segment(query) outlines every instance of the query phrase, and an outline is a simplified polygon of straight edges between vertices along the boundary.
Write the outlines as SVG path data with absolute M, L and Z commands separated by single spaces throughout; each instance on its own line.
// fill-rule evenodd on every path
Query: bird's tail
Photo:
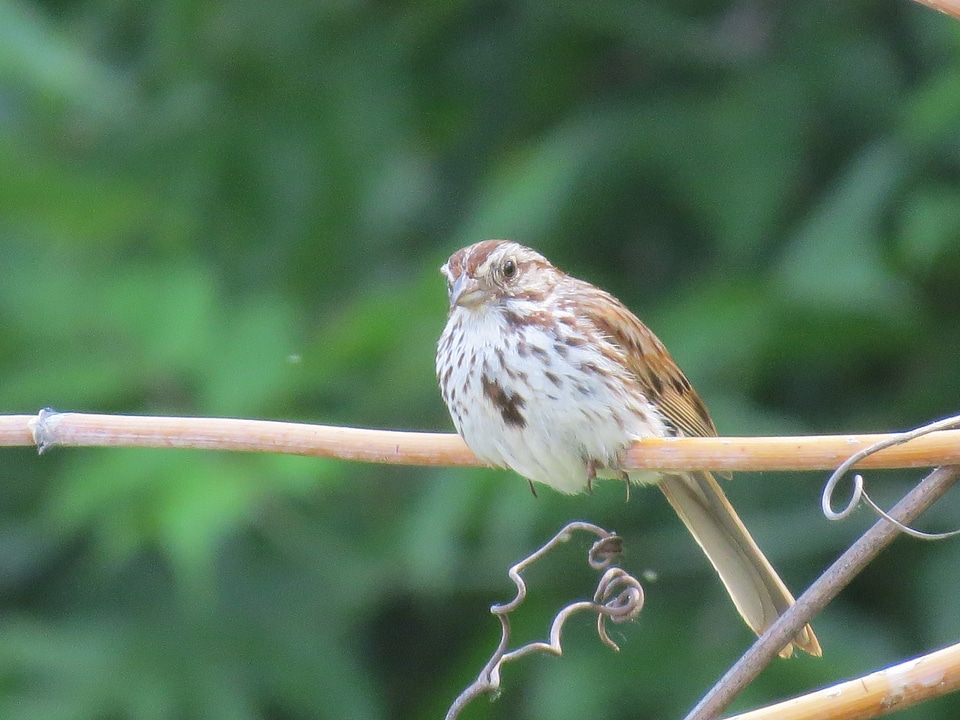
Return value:
M 727 499 L 714 477 L 708 471 L 681 475 L 664 475 L 660 483 L 661 490 L 705 553 L 719 575 L 740 614 L 751 629 L 759 636 L 794 602 L 794 598 L 755 542 Z M 780 653 L 783 658 L 792 655 L 794 645 L 814 656 L 822 655 L 820 645 L 811 627 L 807 624 Z

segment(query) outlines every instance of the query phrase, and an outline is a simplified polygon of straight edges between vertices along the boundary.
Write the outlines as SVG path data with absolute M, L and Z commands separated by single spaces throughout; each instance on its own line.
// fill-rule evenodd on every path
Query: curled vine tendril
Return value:
M 921 540 L 942 540 L 960 535 L 960 529 L 941 533 L 927 533 L 908 526 L 894 519 L 873 500 L 866 491 L 863 475 L 857 473 L 853 475 L 853 489 L 847 505 L 840 511 L 833 510 L 833 495 L 841 479 L 852 467 L 870 455 L 889 447 L 906 443 L 927 434 L 960 426 L 960 416 L 953 416 L 880 441 L 861 450 L 854 454 L 841 464 L 832 474 L 825 485 L 821 500 L 822 513 L 830 520 L 839 520 L 847 518 L 860 503 L 864 502 L 879 516 L 894 524 L 904 533 Z
M 572 522 L 566 526 L 541 548 L 509 569 L 508 574 L 517 588 L 517 593 L 510 602 L 492 606 L 491 611 L 501 622 L 501 639 L 497 648 L 474 682 L 461 693 L 448 710 L 445 720 L 454 720 L 470 701 L 482 694 L 496 694 L 500 688 L 500 674 L 503 664 L 537 652 L 560 656 L 562 652 L 561 637 L 564 624 L 572 616 L 581 612 L 596 613 L 598 636 L 603 643 L 614 650 L 620 650 L 607 633 L 606 622 L 622 623 L 634 619 L 643 608 L 644 596 L 640 582 L 620 568 L 612 565 L 622 551 L 622 541 L 620 537 L 597 526 L 586 522 Z M 561 543 L 568 542 L 573 533 L 578 531 L 591 533 L 597 537 L 588 554 L 588 563 L 594 570 L 603 571 L 592 601 L 577 601 L 566 606 L 555 616 L 551 625 L 548 640 L 529 643 L 508 652 L 510 636 L 509 614 L 519 607 L 528 595 L 521 573 Z

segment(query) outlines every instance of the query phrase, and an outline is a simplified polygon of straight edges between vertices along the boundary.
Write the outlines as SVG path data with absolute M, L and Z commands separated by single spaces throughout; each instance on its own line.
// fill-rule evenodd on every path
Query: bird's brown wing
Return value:
M 760 635 L 794 602 L 793 596 L 757 545 L 711 473 L 705 471 L 662 476 L 659 487 L 715 568 L 739 612 L 750 628 Z M 682 436 L 716 436 L 716 429 L 703 402 L 658 338 L 621 303 L 608 294 L 585 287 L 578 295 L 578 306 L 586 316 L 622 353 L 622 361 L 632 372 L 646 397 L 658 407 L 665 420 Z M 794 644 L 817 657 L 822 652 L 812 628 L 807 624 L 780 653 L 784 658 L 792 654 Z
M 705 405 L 663 344 L 650 329 L 619 301 L 607 293 L 591 288 L 592 292 L 577 293 L 578 308 L 597 329 L 623 351 L 623 361 L 636 378 L 645 396 L 659 408 L 665 419 L 681 436 L 717 436 L 717 431 Z

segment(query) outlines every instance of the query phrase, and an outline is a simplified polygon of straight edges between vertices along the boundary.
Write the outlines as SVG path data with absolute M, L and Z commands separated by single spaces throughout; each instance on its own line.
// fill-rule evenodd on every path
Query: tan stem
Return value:
M 74 413 L 42 413 L 38 415 L 0 415 L 0 446 L 71 446 L 188 448 L 293 454 L 364 462 L 432 466 L 468 466 L 480 464 L 458 436 L 449 434 L 378 430 L 258 420 L 110 415 Z M 679 471 L 700 470 L 728 471 L 791 470 L 831 470 L 853 453 L 891 435 L 867 435 L 648 439 L 635 443 L 626 457 L 627 468 Z M 960 430 L 945 430 L 919 438 L 907 444 L 882 450 L 862 461 L 857 468 L 897 468 L 960 464 Z
M 916 0 L 916 2 L 955 18 L 960 19 L 960 0 Z
M 819 720 L 864 720 L 881 716 L 960 689 L 960 643 L 919 657 L 912 659 L 856 679 L 837 684 L 787 701 L 730 717 L 728 720 L 808 720 L 813 717 Z

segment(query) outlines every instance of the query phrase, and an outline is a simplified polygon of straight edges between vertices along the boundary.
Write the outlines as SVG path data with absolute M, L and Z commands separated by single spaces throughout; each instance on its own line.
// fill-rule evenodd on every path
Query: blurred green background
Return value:
M 725 435 L 901 430 L 958 411 L 960 371 L 960 23 L 909 2 L 492 1 L 486 2 L 0 0 L 0 413 L 31 413 L 46 406 L 75 411 L 273 418 L 375 427 L 451 430 L 433 378 L 435 342 L 445 322 L 447 294 L 437 268 L 455 248 L 487 237 L 510 237 L 536 247 L 562 268 L 615 292 L 656 330 L 697 386 Z M 600 646 L 587 618 L 569 626 L 565 658 L 535 658 L 507 667 L 502 698 L 469 706 L 463 718 L 677 718 L 690 707 L 751 641 L 715 576 L 658 492 L 601 484 L 594 497 L 531 496 L 525 482 L 508 472 L 387 467 L 296 458 L 178 451 L 57 449 L 41 457 L 27 447 L 0 452 L 0 717 L 13 720 L 437 718 L 481 667 L 499 633 L 486 607 L 513 594 L 504 570 L 572 519 L 588 519 L 625 535 L 629 571 L 655 573 L 641 619 L 615 631 L 621 654 Z M 742 710 L 960 640 L 960 544 L 899 540 L 815 622 L 826 657 L 776 662 L 738 702 Z M 790 586 L 801 590 L 872 521 L 868 512 L 834 525 L 818 514 L 824 473 L 740 475 L 725 487 Z M 534 599 L 515 622 L 519 640 L 540 637 L 556 608 L 593 591 L 580 541 L 529 574 Z M 871 473 L 867 482 L 890 505 L 920 473 Z M 948 697 L 902 714 L 904 718 L 956 718 L 960 702 Z M 930 530 L 957 526 L 960 504 L 949 497 L 922 522 Z

